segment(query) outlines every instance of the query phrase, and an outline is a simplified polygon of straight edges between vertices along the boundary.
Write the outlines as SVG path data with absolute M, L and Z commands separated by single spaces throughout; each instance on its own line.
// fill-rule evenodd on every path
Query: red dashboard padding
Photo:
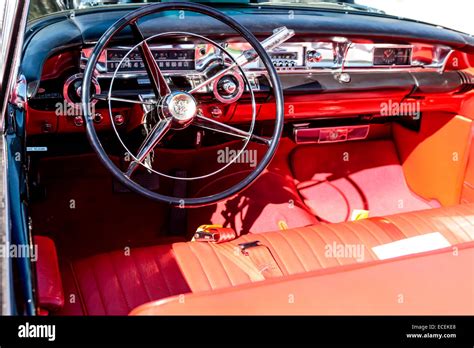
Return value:
M 174 297 L 141 305 L 132 311 L 130 315 L 369 315 L 474 315 L 474 284 L 471 279 L 474 269 L 474 243 L 470 242 L 457 246 L 455 253 L 451 248 L 390 260 L 344 266 L 262 282 L 196 294 L 187 294 L 180 298 Z
M 64 295 L 61 278 L 59 270 L 57 254 L 55 244 L 50 238 L 42 236 L 34 236 L 34 244 L 37 248 L 36 275 L 37 273 L 38 299 L 38 304 L 40 309 L 47 310 L 52 312 L 60 310 L 64 305 Z

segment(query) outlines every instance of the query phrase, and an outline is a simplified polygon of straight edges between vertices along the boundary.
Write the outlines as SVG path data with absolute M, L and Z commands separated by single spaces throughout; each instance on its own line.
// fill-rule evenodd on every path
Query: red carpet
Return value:
M 198 222 L 218 224 L 232 228 L 240 234 L 244 234 L 249 232 L 256 233 L 268 232 L 281 229 L 283 224 L 285 228 L 300 227 L 318 223 L 317 219 L 312 215 L 299 196 L 292 179 L 280 172 L 267 171 L 257 179 L 253 185 L 235 197 L 211 206 L 189 210 L 190 226 L 197 226 Z M 209 195 L 223 187 L 227 187 L 249 175 L 247 171 L 224 176 L 202 188 L 198 195 Z
M 59 253 L 70 258 L 83 257 L 101 252 L 146 245 L 167 243 L 170 239 L 162 235 L 167 209 L 166 204 L 157 203 L 132 193 L 114 193 L 112 177 L 98 160 L 96 156 L 92 155 L 47 159 L 40 163 L 41 182 L 46 191 L 46 199 L 32 203 L 30 210 L 33 220 L 33 232 L 37 234 L 51 236 L 56 243 Z
M 294 176 L 298 183 L 297 187 L 305 203 L 321 221 L 333 223 L 349 220 L 353 209 L 362 209 L 369 210 L 369 216 L 381 216 L 411 211 L 426 209 L 439 206 L 438 202 L 429 202 L 411 192 L 405 180 L 402 167 L 399 161 L 395 146 L 391 140 L 373 140 L 371 141 L 316 145 L 298 147 L 293 153 L 291 159 Z

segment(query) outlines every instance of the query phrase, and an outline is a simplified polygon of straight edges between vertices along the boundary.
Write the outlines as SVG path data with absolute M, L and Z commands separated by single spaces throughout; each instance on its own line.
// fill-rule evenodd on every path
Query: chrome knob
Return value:
M 336 74 L 335 77 L 340 83 L 347 83 L 351 82 L 351 77 L 349 73 L 341 72 L 343 73 Z
M 119 114 L 115 114 L 114 117 L 114 123 L 118 126 L 120 126 L 124 124 L 125 122 L 125 117 L 123 115 Z
M 233 73 L 225 75 L 219 79 L 215 80 L 212 88 L 215 98 L 219 101 L 226 104 L 233 103 L 238 100 L 241 96 L 245 88 L 245 85 L 242 77 L 238 72 L 233 72 Z
M 74 125 L 78 127 L 82 127 L 84 123 L 83 117 L 81 116 L 75 116 L 73 121 Z
M 322 56 L 321 53 L 315 50 L 312 50 L 307 52 L 307 58 L 308 62 L 312 63 L 316 63 L 321 61 L 322 60 Z
M 213 106 L 210 111 L 212 117 L 215 118 L 219 118 L 221 117 L 223 113 L 222 109 L 217 106 Z
M 103 119 L 103 117 L 101 113 L 95 113 L 93 117 L 93 121 L 96 123 L 101 123 Z
M 222 88 L 226 93 L 230 95 L 234 93 L 235 92 L 237 88 L 237 84 L 230 80 L 228 80 L 223 83 Z

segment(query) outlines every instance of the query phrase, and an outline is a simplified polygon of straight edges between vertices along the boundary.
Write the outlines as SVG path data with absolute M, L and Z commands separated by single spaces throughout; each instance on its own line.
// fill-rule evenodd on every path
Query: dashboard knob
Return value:
M 217 106 L 213 106 L 210 111 L 212 117 L 215 118 L 219 118 L 221 117 L 223 113 L 222 109 Z
M 101 113 L 95 113 L 93 117 L 93 121 L 96 123 L 101 123 L 103 119 L 103 117 Z
M 322 59 L 322 54 L 315 50 L 311 50 L 307 52 L 307 58 L 308 62 L 312 63 L 316 63 L 321 61 Z
M 125 122 L 125 117 L 121 114 L 115 114 L 114 117 L 114 121 L 115 125 L 120 126 L 124 124 Z
M 82 127 L 84 123 L 83 117 L 81 116 L 75 116 L 73 121 L 74 125 L 78 127 Z
M 335 77 L 339 82 L 344 83 L 349 83 L 351 81 L 351 77 L 349 73 L 347 73 L 343 72 L 343 73 L 336 74 Z
M 245 88 L 244 82 L 242 77 L 239 73 L 235 72 L 223 76 L 215 81 L 213 85 L 213 92 L 216 99 L 223 103 L 232 103 L 238 100 L 242 95 Z
M 237 84 L 229 79 L 224 82 L 222 86 L 223 91 L 224 91 L 229 95 L 233 94 L 236 90 L 237 88 Z

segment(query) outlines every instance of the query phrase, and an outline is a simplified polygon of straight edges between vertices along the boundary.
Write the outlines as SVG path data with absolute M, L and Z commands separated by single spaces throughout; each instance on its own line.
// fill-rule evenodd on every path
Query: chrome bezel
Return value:
M 235 71 L 232 71 L 215 80 L 212 86 L 213 92 L 214 95 L 216 99 L 222 103 L 227 104 L 231 104 L 239 100 L 243 93 L 245 89 L 245 85 L 242 76 Z M 217 85 L 221 79 L 225 78 L 225 77 L 229 75 L 230 75 L 236 78 L 237 82 L 237 93 L 233 96 L 229 98 L 224 97 L 219 94 L 217 89 Z
M 70 105 L 76 110 L 80 111 L 81 109 L 81 104 L 80 102 L 76 103 L 73 102 L 69 96 L 68 93 L 69 86 L 76 80 L 82 80 L 83 78 L 83 73 L 79 73 L 71 76 L 66 80 L 64 85 L 63 88 L 63 97 L 69 105 Z M 92 82 L 95 88 L 95 94 L 100 94 L 101 92 L 101 88 L 97 78 L 93 77 Z M 92 106 L 96 106 L 94 105 L 99 101 L 96 99 L 92 99 L 90 102 Z

